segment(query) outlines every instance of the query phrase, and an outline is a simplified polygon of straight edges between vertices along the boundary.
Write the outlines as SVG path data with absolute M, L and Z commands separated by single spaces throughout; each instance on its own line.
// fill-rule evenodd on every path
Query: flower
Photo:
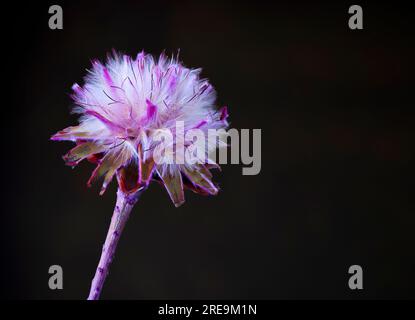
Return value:
M 159 134 L 161 130 L 169 129 L 173 136 L 174 156 L 178 153 L 178 142 L 180 138 L 177 131 L 177 122 L 182 123 L 184 133 L 196 128 L 207 134 L 209 129 L 226 129 L 228 125 L 227 119 L 228 115 L 226 106 L 217 111 L 214 106 L 216 95 L 215 91 L 206 79 L 200 78 L 201 69 L 190 69 L 183 66 L 176 57 L 168 58 L 163 52 L 157 61 L 149 54 L 142 52 L 134 59 L 127 55 L 115 53 L 109 57 L 104 65 L 95 59 L 82 87 L 75 83 L 72 87 L 75 106 L 72 111 L 81 115 L 79 125 L 66 128 L 52 136 L 51 140 L 67 140 L 76 142 L 76 146 L 63 157 L 67 165 L 75 166 L 85 158 L 97 165 L 88 182 L 89 187 L 98 178 L 103 177 L 102 195 L 115 175 L 121 191 L 127 194 L 146 188 L 152 179 L 160 181 L 166 188 L 174 204 L 179 207 L 184 201 L 184 187 L 200 194 L 213 195 L 218 192 L 218 187 L 212 182 L 210 169 L 219 167 L 211 153 L 219 147 L 226 147 L 223 134 L 218 134 L 218 144 L 210 142 L 206 143 L 204 162 L 158 163 L 154 158 L 154 151 L 160 143 Z M 185 140 L 183 144 L 187 146 L 193 142 Z

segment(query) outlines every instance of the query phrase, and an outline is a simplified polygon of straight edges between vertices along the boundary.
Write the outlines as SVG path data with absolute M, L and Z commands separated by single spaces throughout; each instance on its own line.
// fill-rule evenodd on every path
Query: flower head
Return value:
M 160 131 L 169 130 L 172 134 L 171 149 L 175 157 L 179 151 L 180 139 L 177 123 L 181 123 L 183 134 L 197 128 L 208 135 L 208 129 L 227 129 L 227 107 L 217 111 L 214 106 L 216 96 L 215 91 L 206 79 L 199 78 L 201 69 L 190 69 L 185 67 L 175 58 L 170 59 L 162 53 L 157 61 L 151 55 L 140 52 L 134 60 L 131 56 L 115 54 L 107 59 L 106 65 L 94 60 L 82 87 L 75 83 L 72 88 L 75 106 L 73 111 L 81 115 L 79 125 L 66 128 L 52 136 L 51 140 L 67 140 L 76 142 L 76 146 L 63 157 L 67 165 L 74 166 L 86 158 L 97 165 L 89 180 L 88 185 L 97 179 L 103 177 L 102 194 L 115 175 L 121 190 L 126 193 L 134 192 L 147 186 L 152 179 L 158 180 L 164 184 L 174 204 L 178 206 L 184 202 L 184 186 L 200 194 L 217 194 L 218 188 L 211 180 L 210 168 L 218 167 L 212 155 L 216 148 L 225 146 L 224 135 L 218 134 L 218 144 L 210 141 L 205 144 L 202 161 L 190 162 L 159 163 L 154 156 L 155 151 L 160 144 Z M 185 146 L 200 143 L 200 139 L 195 142 L 185 140 L 180 142 Z

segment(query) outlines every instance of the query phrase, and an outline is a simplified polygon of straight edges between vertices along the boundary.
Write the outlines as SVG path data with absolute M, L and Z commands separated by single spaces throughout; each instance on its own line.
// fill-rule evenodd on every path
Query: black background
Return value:
M 51 134 L 76 122 L 76 117 L 70 114 L 70 87 L 75 82 L 81 82 L 92 58 L 103 59 L 112 48 L 133 55 L 142 50 L 157 55 L 165 49 L 169 54 L 181 49 L 181 58 L 187 67 L 201 67 L 218 92 L 218 105 L 228 105 L 232 128 L 262 128 L 262 170 L 258 176 L 242 176 L 242 165 L 227 165 L 215 176 L 221 187 L 219 196 L 207 198 L 186 192 L 186 204 L 175 209 L 166 192 L 154 183 L 137 204 L 124 232 L 102 295 L 103 299 L 192 299 L 415 298 L 414 227 L 414 139 L 413 62 L 414 52 L 413 12 L 402 4 L 363 3 L 364 30 L 351 31 L 348 27 L 348 7 L 356 3 L 304 2 L 283 3 L 159 1 L 80 2 L 59 1 L 33 5 L 16 3 L 12 8 L 2 10 L 2 16 L 12 18 L 5 27 L 2 78 L 11 85 L 3 88 L 2 155 L 3 181 L 1 227 L 1 297 L 8 299 L 83 299 L 87 296 L 113 209 L 116 187 L 114 181 L 103 197 L 98 196 L 98 187 L 86 188 L 86 182 L 93 168 L 88 162 L 72 170 L 63 164 L 61 157 L 73 144 L 48 141 Z M 348 287 L 348 267 L 354 264 L 362 265 L 364 273 L 364 291 L 351 291 Z M 64 290 L 48 289 L 48 267 L 54 264 L 62 265 L 64 272 Z M 48 29 L 48 7 L 60 3 L 64 13 L 64 30 Z

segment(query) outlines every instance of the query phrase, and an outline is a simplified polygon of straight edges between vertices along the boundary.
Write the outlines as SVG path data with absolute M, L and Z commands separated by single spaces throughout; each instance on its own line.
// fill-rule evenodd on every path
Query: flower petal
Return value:
M 80 126 L 71 126 L 59 131 L 51 137 L 51 140 L 57 141 L 60 140 L 67 140 L 74 141 L 77 139 L 85 139 L 92 135 L 91 134 L 91 133 L 87 131 L 83 131 Z
M 146 104 L 147 106 L 145 118 L 143 120 L 143 124 L 148 124 L 154 121 L 156 117 L 157 113 L 157 106 L 154 104 L 148 99 L 146 99 Z
M 182 176 L 184 188 L 192 191 L 197 194 L 204 196 L 206 196 L 210 195 L 210 193 L 199 187 L 198 187 L 191 182 L 187 177 L 187 176 L 183 174 Z
M 220 120 L 222 120 L 220 121 L 227 120 L 228 116 L 229 116 L 227 108 L 227 106 L 222 107 L 219 111 L 220 111 Z
M 216 195 L 218 191 L 218 188 L 214 185 L 212 181 L 210 180 L 212 176 L 210 172 L 207 168 L 203 166 L 199 166 L 198 168 L 194 170 L 190 170 L 185 167 L 182 168 L 183 173 L 185 174 L 187 178 L 191 181 L 196 188 L 194 191 L 200 188 L 205 192 L 210 193 L 208 194 Z
M 101 152 L 107 148 L 108 147 L 103 145 L 95 142 L 85 142 L 79 144 L 68 152 L 67 154 L 63 156 L 63 158 L 66 164 L 70 166 L 74 166 L 87 157 Z
M 176 207 L 178 207 L 184 203 L 185 202 L 184 195 L 183 184 L 181 174 L 179 170 L 178 169 L 176 170 L 172 170 L 172 172 L 168 172 L 171 170 L 166 170 L 164 174 L 161 174 L 158 170 L 158 173 L 162 180 L 168 192 L 171 199 Z
M 139 177 L 139 183 L 142 185 L 148 185 L 153 175 L 153 174 L 155 167 L 155 163 L 153 159 L 154 158 L 150 158 L 152 159 L 145 162 L 140 162 Z
M 131 159 L 132 155 L 128 148 L 122 147 L 124 146 L 119 146 L 106 154 L 102 159 L 100 163 L 94 170 L 87 184 L 90 187 L 94 181 L 101 177 L 105 175 L 103 184 L 100 193 L 101 196 L 105 191 L 108 185 L 111 181 L 114 175 L 119 168 L 127 163 Z
M 109 132 L 107 127 L 99 120 L 95 118 L 84 119 L 78 126 L 71 126 L 64 129 L 58 132 L 51 137 L 51 140 L 58 141 L 64 140 L 71 141 L 75 141 L 79 139 L 87 140 L 108 137 Z
M 135 192 L 136 191 L 141 187 L 138 180 L 139 180 L 139 172 L 138 165 L 137 161 L 131 161 L 131 162 L 121 168 L 117 171 L 117 177 L 119 188 L 126 194 Z
M 146 158 L 143 149 L 142 145 L 140 144 L 137 149 L 138 154 L 140 158 L 138 172 L 139 170 L 139 177 L 138 181 L 140 185 L 147 186 L 149 183 L 153 175 L 153 173 L 155 169 L 155 162 L 153 157 Z

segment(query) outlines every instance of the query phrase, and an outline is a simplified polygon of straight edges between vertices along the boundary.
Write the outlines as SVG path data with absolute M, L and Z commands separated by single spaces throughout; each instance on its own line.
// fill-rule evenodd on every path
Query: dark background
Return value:
M 203 73 L 218 90 L 218 105 L 228 105 L 232 128 L 262 128 L 262 170 L 258 176 L 242 176 L 242 165 L 227 165 L 215 176 L 221 187 L 219 195 L 210 199 L 186 192 L 187 203 L 175 209 L 165 190 L 153 183 L 135 208 L 125 230 L 102 295 L 103 299 L 194 299 L 251 298 L 255 299 L 330 298 L 415 298 L 414 126 L 413 69 L 409 66 L 414 57 L 413 11 L 403 5 L 360 2 L 364 13 L 364 30 L 351 31 L 348 27 L 348 7 L 356 3 L 304 2 L 285 3 L 140 1 L 98 2 L 54 1 L 33 5 L 20 3 L 2 12 L 3 18 L 11 17 L 3 39 L 5 43 L 2 76 L 11 86 L 3 88 L 2 130 L 3 142 L 2 166 L 3 170 L 1 224 L 1 297 L 7 299 L 83 299 L 87 296 L 113 210 L 116 187 L 114 181 L 104 197 L 98 196 L 98 187 L 86 188 L 86 182 L 94 166 L 85 162 L 74 170 L 64 165 L 61 156 L 72 147 L 71 143 L 49 141 L 49 137 L 58 130 L 78 122 L 70 112 L 70 87 L 75 82 L 81 82 L 92 58 L 103 59 L 112 48 L 133 55 L 142 50 L 157 55 L 164 49 L 169 54 L 181 48 L 181 58 L 187 67 L 203 67 Z M 351 291 L 348 287 L 348 267 L 354 264 L 362 265 L 364 273 L 364 291 Z M 64 30 L 48 30 L 48 7 L 60 3 L 64 14 Z M 64 290 L 48 289 L 48 267 L 54 264 L 62 265 L 64 272 Z

